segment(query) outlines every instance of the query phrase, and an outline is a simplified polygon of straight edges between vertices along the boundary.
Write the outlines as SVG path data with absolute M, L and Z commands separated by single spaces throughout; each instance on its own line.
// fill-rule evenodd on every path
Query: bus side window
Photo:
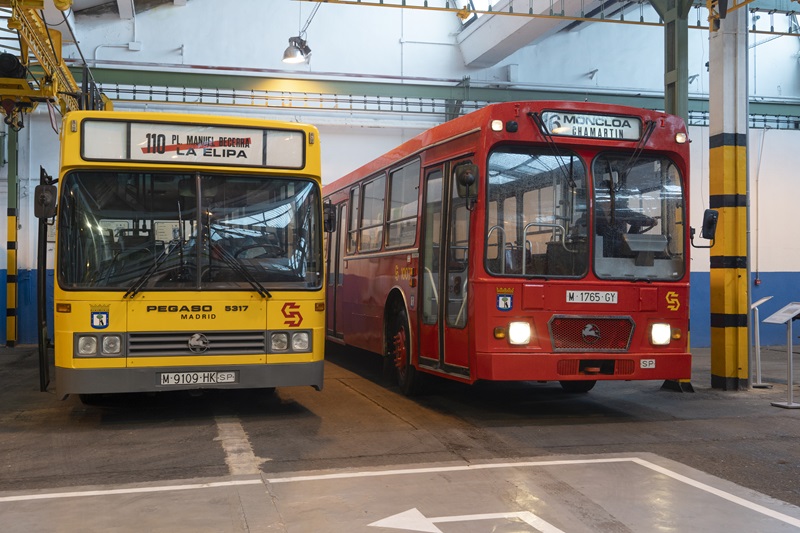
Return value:
M 360 237 L 359 251 L 371 251 L 378 250 L 382 247 L 384 218 L 384 200 L 386 196 L 385 183 L 385 176 L 381 176 L 363 185 L 363 205 L 361 214 Z
M 390 173 L 389 196 L 389 204 L 386 241 L 387 247 L 394 247 L 412 245 L 416 241 L 417 218 L 419 188 L 420 162 L 418 160 Z

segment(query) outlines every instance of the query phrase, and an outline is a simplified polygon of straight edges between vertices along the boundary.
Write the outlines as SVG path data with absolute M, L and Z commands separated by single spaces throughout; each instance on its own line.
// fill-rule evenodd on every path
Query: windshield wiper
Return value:
M 259 294 L 262 298 L 267 297 L 272 297 L 270 292 L 253 277 L 246 269 L 239 260 L 230 254 L 226 249 L 215 243 L 210 243 L 210 249 L 217 252 L 224 262 L 245 279 Z
M 569 185 L 571 189 L 576 189 L 577 185 L 574 180 L 572 167 L 568 174 L 565 168 L 564 158 L 559 151 L 558 146 L 539 113 L 529 111 L 528 116 L 534 122 L 552 153 L 559 161 L 559 169 Z M 574 156 L 569 155 L 571 164 Z
M 135 296 L 145 284 L 173 252 L 177 248 L 183 249 L 183 243 L 175 240 L 169 243 L 170 246 L 163 251 L 156 260 L 134 283 L 127 291 L 123 297 L 123 299 L 129 297 L 134 298 Z
M 626 181 L 628 174 L 636 163 L 641 155 L 645 146 L 654 131 L 656 124 L 654 121 L 646 121 L 645 130 L 637 144 L 632 154 L 623 167 L 619 177 L 619 184 L 617 184 L 617 190 L 619 190 Z

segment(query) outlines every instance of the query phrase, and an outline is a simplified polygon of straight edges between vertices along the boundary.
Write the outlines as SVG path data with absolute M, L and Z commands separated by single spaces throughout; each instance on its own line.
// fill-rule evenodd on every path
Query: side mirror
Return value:
M 337 219 L 335 206 L 329 203 L 325 203 L 323 206 L 323 224 L 325 233 L 330 233 L 334 231 L 336 226 L 336 219 Z
M 54 217 L 56 213 L 56 207 L 57 189 L 55 185 L 39 185 L 35 187 L 34 200 L 34 213 L 37 218 L 44 219 L 48 219 Z
M 706 209 L 704 213 L 701 233 L 701 237 L 708 240 L 714 240 L 718 218 L 718 211 L 710 209 Z
M 477 165 L 469 163 L 465 163 L 457 166 L 456 165 L 455 172 L 457 191 L 459 198 L 474 199 L 477 197 L 477 187 L 478 169 Z

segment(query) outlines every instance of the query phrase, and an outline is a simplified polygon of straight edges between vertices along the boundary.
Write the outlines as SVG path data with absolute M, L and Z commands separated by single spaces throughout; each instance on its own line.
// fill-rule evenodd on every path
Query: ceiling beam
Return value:
M 135 13 L 134 0 L 117 0 L 117 4 L 119 13 L 121 19 L 125 20 L 129 20 L 135 18 Z

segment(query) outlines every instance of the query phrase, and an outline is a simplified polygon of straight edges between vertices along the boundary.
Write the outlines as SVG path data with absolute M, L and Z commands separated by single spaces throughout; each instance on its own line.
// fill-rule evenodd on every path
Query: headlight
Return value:
M 274 333 L 271 335 L 270 342 L 271 350 L 274 352 L 282 352 L 288 350 L 288 341 L 289 341 L 287 333 Z
M 97 354 L 97 338 L 93 336 L 82 336 L 78 338 L 78 354 L 84 356 L 89 356 Z
M 529 323 L 525 322 L 512 322 L 509 324 L 508 335 L 509 343 L 515 345 L 522 345 L 529 344 L 531 337 L 531 328 Z
M 105 335 L 102 340 L 102 355 L 117 355 L 121 353 L 121 337 L 117 335 Z
M 669 345 L 671 338 L 671 325 L 664 323 L 655 323 L 651 325 L 651 343 L 654 345 Z
M 297 351 L 304 352 L 309 350 L 309 334 L 306 332 L 297 332 L 292 335 L 292 350 Z

